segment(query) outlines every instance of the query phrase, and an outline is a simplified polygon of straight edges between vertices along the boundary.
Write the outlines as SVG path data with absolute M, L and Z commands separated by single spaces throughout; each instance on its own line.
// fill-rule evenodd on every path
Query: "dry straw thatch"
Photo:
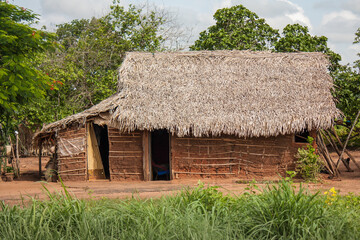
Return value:
M 331 126 L 335 117 L 339 115 L 330 92 L 333 85 L 332 80 L 328 73 L 328 60 L 322 53 L 282 53 L 239 51 L 199 51 L 195 52 L 170 52 L 152 53 L 136 52 L 128 53 L 120 69 L 119 76 L 119 93 L 84 112 L 50 125 L 46 126 L 43 131 L 53 130 L 55 126 L 66 125 L 70 119 L 83 119 L 86 114 L 93 115 L 101 111 L 111 111 L 110 124 L 124 131 L 163 129 L 167 129 L 178 136 L 193 135 L 198 137 L 203 136 L 227 134 L 242 137 L 273 136 L 301 131 L 306 128 L 310 129 L 327 128 Z
M 70 125 L 74 123 L 79 123 L 84 126 L 88 118 L 99 116 L 101 117 L 101 114 L 104 113 L 108 112 L 116 107 L 118 105 L 116 105 L 119 100 L 120 96 L 119 94 L 114 94 L 114 95 L 104 100 L 98 104 L 84 111 L 67 117 L 58 121 L 49 124 L 43 127 L 41 131 L 37 133 L 36 134 L 34 138 L 36 139 L 42 135 L 53 132 L 57 130 L 63 129 Z

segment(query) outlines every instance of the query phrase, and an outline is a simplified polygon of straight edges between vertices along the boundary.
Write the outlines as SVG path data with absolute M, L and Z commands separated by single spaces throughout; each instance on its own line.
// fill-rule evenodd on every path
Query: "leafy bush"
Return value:
M 232 199 L 232 198 L 228 196 L 224 196 L 223 193 L 218 190 L 220 188 L 217 186 L 208 186 L 206 189 L 204 185 L 200 180 L 197 187 L 192 189 L 188 188 L 184 189 L 180 194 L 180 198 L 182 202 L 186 205 L 191 204 L 195 202 L 199 202 L 206 211 L 210 211 L 216 206 L 227 206 L 231 203 Z
M 296 170 L 304 180 L 309 181 L 317 181 L 319 176 L 320 171 L 322 167 L 322 162 L 321 164 L 320 157 L 315 153 L 315 149 L 312 145 L 312 144 L 314 140 L 312 137 L 308 137 L 308 143 L 305 149 L 304 148 L 300 148 L 298 149 L 298 153 L 296 154 L 297 162 Z

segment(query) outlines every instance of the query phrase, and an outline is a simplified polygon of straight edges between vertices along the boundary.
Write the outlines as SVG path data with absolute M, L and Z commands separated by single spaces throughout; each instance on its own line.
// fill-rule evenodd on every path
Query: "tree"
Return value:
M 154 11 L 144 11 L 144 9 L 131 6 L 126 10 L 121 6 L 117 4 L 111 6 L 111 12 L 100 18 L 73 20 L 72 22 L 59 25 L 56 32 L 58 41 L 64 47 L 60 50 L 54 51 L 49 51 L 46 56 L 42 65 L 42 69 L 55 79 L 64 84 L 62 86 L 49 92 L 49 97 L 45 105 L 55 107 L 45 109 L 46 114 L 53 117 L 52 119 L 59 119 L 75 112 L 78 112 L 90 107 L 116 92 L 117 86 L 118 74 L 117 70 L 121 64 L 127 51 L 155 51 L 162 50 L 162 43 L 166 40 L 159 34 L 163 29 L 166 19 L 160 14 Z
M 283 30 L 281 38 L 274 44 L 275 51 L 280 52 L 295 52 L 299 51 L 304 52 L 321 52 L 326 54 L 330 57 L 331 65 L 330 70 L 333 71 L 339 66 L 339 62 L 341 59 L 340 55 L 333 52 L 327 45 L 327 37 L 323 36 L 317 37 L 319 36 L 312 36 L 309 32 L 307 27 L 299 24 L 288 24 Z
M 352 68 L 348 66 L 342 66 L 335 72 L 333 74 L 335 82 L 335 91 L 333 91 L 333 95 L 337 100 L 337 106 L 345 115 L 348 120 L 354 120 L 356 115 L 360 108 L 360 77 L 359 72 L 356 71 L 356 68 Z
M 44 97 L 46 89 L 48 88 L 51 80 L 47 75 L 42 72 L 35 66 L 33 61 L 39 53 L 43 52 L 49 48 L 54 47 L 54 35 L 42 30 L 35 29 L 29 26 L 37 20 L 37 15 L 26 9 L 18 6 L 1 1 L 0 4 L 0 87 L 0 120 L 2 136 L 4 136 L 4 132 L 8 131 L 15 115 L 21 105 L 33 100 Z
M 237 5 L 229 8 L 218 9 L 214 15 L 216 21 L 215 25 L 211 26 L 205 31 L 201 32 L 199 39 L 194 42 L 196 43 L 189 48 L 192 50 L 217 50 L 232 49 L 243 50 L 247 49 L 254 50 L 262 50 L 271 49 L 279 37 L 278 30 L 273 29 L 266 23 L 264 19 L 260 18 L 253 12 L 241 5 Z
M 355 33 L 355 38 L 353 44 L 359 44 L 360 42 L 360 26 Z M 360 60 L 358 60 L 354 62 L 356 68 L 358 68 L 359 72 L 360 75 Z M 360 58 L 360 53 L 358 53 L 357 54 Z
M 335 98 L 336 96 L 337 101 L 337 105 L 339 109 L 343 112 L 348 120 L 354 120 L 356 115 L 360 108 L 360 60 L 355 60 L 353 67 L 347 66 L 343 66 L 338 69 L 333 74 L 335 82 L 336 87 L 334 93 Z M 354 44 L 360 43 L 360 27 L 355 34 Z M 359 52 L 358 54 L 359 58 L 360 56 Z M 358 132 L 360 129 L 357 129 Z

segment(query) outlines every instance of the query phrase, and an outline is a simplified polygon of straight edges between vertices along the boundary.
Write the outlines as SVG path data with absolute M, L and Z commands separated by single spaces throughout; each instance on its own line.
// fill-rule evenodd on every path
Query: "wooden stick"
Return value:
M 109 174 L 111 175 L 140 175 L 143 173 L 116 173 L 112 172 L 112 173 Z
M 68 134 L 74 132 L 79 132 L 75 134 L 77 134 L 81 133 L 85 134 L 85 128 L 80 128 L 78 129 L 72 130 L 60 131 L 59 134 L 60 136 L 66 134 Z
M 108 152 L 119 153 L 141 153 L 144 151 L 124 151 L 116 150 L 112 150 Z
M 11 147 L 11 151 L 13 156 L 13 160 L 11 162 L 12 167 L 15 175 L 16 175 L 16 168 L 15 164 L 16 158 L 15 153 L 13 147 L 12 141 L 10 136 L 9 135 L 9 139 Z
M 80 139 L 84 137 L 86 135 L 83 133 L 78 133 L 76 134 L 66 135 L 62 134 L 64 135 L 60 135 L 61 138 L 69 140 L 67 139 Z
M 333 171 L 335 176 L 339 178 L 340 172 L 336 167 L 335 169 L 335 163 L 331 157 L 328 150 L 326 146 L 323 138 L 321 134 L 319 134 L 321 139 L 322 148 L 324 152 L 330 163 L 330 165 Z
M 238 143 L 234 143 L 218 144 L 193 144 L 195 145 L 187 144 L 183 144 L 177 143 L 176 145 L 180 146 L 189 147 L 196 147 L 213 146 L 225 147 L 228 146 L 236 146 L 253 147 L 266 148 L 264 147 L 271 148 L 275 148 L 286 149 L 288 148 L 283 146 L 269 145 L 258 145 Z
M 240 163 L 227 163 L 223 164 L 192 164 L 195 166 L 232 166 L 242 164 Z
M 113 150 L 108 152 L 114 152 L 127 153 L 143 153 L 143 151 L 139 150 L 141 151 L 115 151 Z
M 204 175 L 235 175 L 235 173 L 207 173 L 191 172 L 173 172 L 176 174 L 189 174 Z
M 62 171 L 57 172 L 59 173 L 72 172 L 76 171 L 85 170 L 87 169 L 85 168 L 81 168 L 77 169 L 74 169 Z
M 142 156 L 127 156 L 120 155 L 116 156 L 110 156 L 108 157 L 114 158 L 118 158 L 122 157 L 129 158 L 142 158 Z
M 71 164 L 80 163 L 84 163 L 87 161 L 74 161 L 74 162 L 60 163 L 57 164 L 60 165 L 64 165 Z
M 335 170 L 334 165 L 335 165 L 331 158 L 330 157 L 328 153 L 322 137 L 321 134 L 322 133 L 318 133 L 319 150 L 323 153 L 322 154 L 328 165 L 329 169 L 331 169 L 332 175 L 337 176 L 338 176 L 338 171 Z
M 175 156 L 175 158 L 185 159 L 189 159 L 206 160 L 226 160 L 237 159 L 239 158 L 235 156 L 233 157 L 191 157 L 193 156 L 187 157 Z M 263 154 L 251 153 L 241 152 L 237 152 L 235 153 L 243 154 L 259 156 L 272 157 L 280 157 L 279 155 L 275 154 Z
M 360 110 L 359 110 L 356 117 L 354 122 L 351 128 L 345 143 L 342 151 L 338 161 L 336 164 L 336 167 L 338 167 L 340 161 L 345 150 L 347 145 L 352 132 L 356 124 L 360 114 Z M 360 168 L 358 165 L 359 169 L 360 169 Z
M 41 166 L 42 168 L 41 164 L 42 165 L 41 163 L 42 151 L 42 140 L 40 140 L 39 143 L 39 175 L 41 178 L 42 172 Z
M 16 172 L 15 176 L 19 177 L 20 175 L 19 160 L 19 139 L 17 131 L 16 133 Z
M 343 146 L 342 142 L 336 132 L 335 128 L 333 126 L 332 129 L 332 133 L 336 138 L 339 143 L 340 147 L 343 148 Z M 354 163 L 360 170 L 360 167 L 353 156 L 350 153 L 346 148 L 345 151 L 345 152 Z
M 329 172 L 330 174 L 334 176 L 335 175 L 330 161 L 327 157 L 325 152 L 322 147 L 320 143 L 320 140 L 318 136 L 318 149 L 320 153 L 320 157 L 324 160 L 325 164 L 326 162 L 325 166 Z
M 85 156 L 81 157 L 59 157 L 59 159 L 63 160 L 76 159 L 85 159 Z
M 84 176 L 87 174 L 61 174 L 61 176 Z
M 125 135 L 120 136 L 116 136 L 113 135 L 109 137 L 112 138 L 141 138 L 141 135 L 131 136 L 123 136 Z
M 183 157 L 175 156 L 175 158 L 185 159 L 189 159 L 204 160 L 225 160 L 236 159 L 236 157 L 228 157 L 210 158 L 206 157 L 202 158 L 198 157 Z
M 339 157 L 340 156 L 340 152 L 338 148 L 335 143 L 331 137 L 330 133 L 329 136 L 326 134 L 328 132 L 324 131 L 322 133 L 326 139 L 334 149 L 337 153 Z M 341 160 L 342 161 L 344 165 L 347 169 L 348 172 L 353 172 L 353 171 L 347 163 L 342 157 Z

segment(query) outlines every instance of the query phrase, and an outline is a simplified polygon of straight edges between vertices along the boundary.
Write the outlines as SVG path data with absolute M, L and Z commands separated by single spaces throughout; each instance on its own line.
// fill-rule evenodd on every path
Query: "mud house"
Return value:
M 250 178 L 274 175 L 294 168 L 294 158 L 297 148 L 304 145 L 304 136 L 316 134 L 316 129 L 330 127 L 338 113 L 330 92 L 333 83 L 328 73 L 328 59 L 321 53 L 283 53 L 236 51 L 200 51 L 197 52 L 128 53 L 119 71 L 118 93 L 90 108 L 82 112 L 45 126 L 36 136 L 39 143 L 52 138 L 57 146 L 58 170 L 63 180 L 83 180 L 107 178 L 111 180 L 145 180 L 189 178 L 224 177 Z

